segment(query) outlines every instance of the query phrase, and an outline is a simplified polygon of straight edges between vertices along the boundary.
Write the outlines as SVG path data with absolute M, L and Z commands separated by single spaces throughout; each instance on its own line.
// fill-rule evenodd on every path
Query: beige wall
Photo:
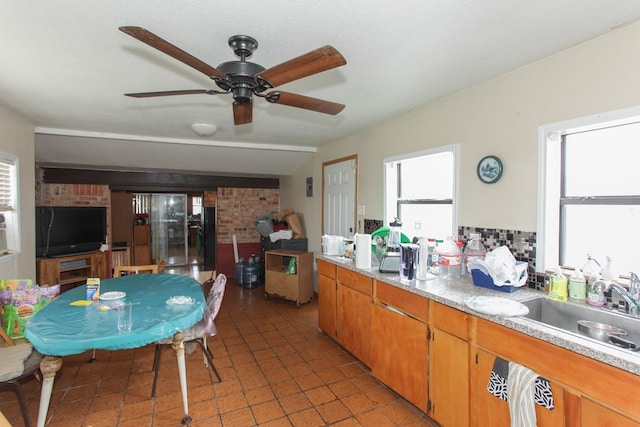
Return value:
M 9 110 L 0 107 L 0 150 L 18 157 L 20 186 L 19 191 L 20 210 L 21 244 L 22 252 L 11 260 L 0 262 L 0 278 L 14 278 L 35 279 L 35 204 L 34 137 L 34 127 Z
M 382 163 L 385 157 L 451 144 L 460 144 L 459 225 L 468 226 L 536 231 L 537 165 L 538 127 L 542 125 L 639 105 L 640 101 L 640 58 L 637 54 L 637 42 L 640 38 L 640 22 L 569 49 L 440 100 L 323 147 L 291 177 L 283 189 L 282 198 L 305 217 L 310 250 L 319 252 L 321 229 L 321 188 L 322 162 L 357 153 L 359 158 L 358 204 L 366 206 L 366 218 L 383 219 L 383 186 Z M 476 175 L 476 163 L 487 154 L 499 155 L 506 167 L 501 181 L 492 185 L 481 184 Z M 304 185 L 306 176 L 314 176 L 314 198 L 305 198 Z M 383 94 L 375 102 L 384 102 Z

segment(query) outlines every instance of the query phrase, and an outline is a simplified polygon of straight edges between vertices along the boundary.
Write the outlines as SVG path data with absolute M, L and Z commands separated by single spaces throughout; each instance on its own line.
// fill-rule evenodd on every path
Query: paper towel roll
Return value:
M 372 253 L 371 248 L 371 234 L 355 234 L 355 264 L 356 268 L 369 269 L 371 268 L 371 257 Z

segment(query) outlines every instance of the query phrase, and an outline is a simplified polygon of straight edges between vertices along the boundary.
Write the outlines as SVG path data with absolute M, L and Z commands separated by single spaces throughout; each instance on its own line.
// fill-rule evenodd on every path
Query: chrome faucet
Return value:
M 605 291 L 612 289 L 616 291 L 622 298 L 625 302 L 625 309 L 626 313 L 632 316 L 637 317 L 640 313 L 640 300 L 633 296 L 633 293 L 628 290 L 622 286 L 614 282 L 606 281 L 605 284 Z M 595 286 L 598 282 L 593 285 Z
M 640 301 L 640 278 L 634 272 L 630 272 L 629 285 L 628 284 L 629 290 L 629 292 L 633 298 L 637 301 Z

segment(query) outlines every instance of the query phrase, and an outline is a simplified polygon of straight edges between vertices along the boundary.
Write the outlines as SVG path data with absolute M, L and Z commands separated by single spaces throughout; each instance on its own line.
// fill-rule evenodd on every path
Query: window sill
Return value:
M 0 263 L 2 263 L 10 261 L 16 259 L 19 254 L 19 253 L 13 251 L 9 251 L 9 252 L 4 254 L 0 254 Z

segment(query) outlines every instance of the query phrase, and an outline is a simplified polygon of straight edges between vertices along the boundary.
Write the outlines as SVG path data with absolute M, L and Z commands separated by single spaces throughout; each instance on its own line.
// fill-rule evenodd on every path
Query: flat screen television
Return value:
M 106 239 L 106 207 L 70 207 L 48 206 L 37 206 L 36 211 L 36 257 L 56 257 L 91 252 L 97 250 Z

